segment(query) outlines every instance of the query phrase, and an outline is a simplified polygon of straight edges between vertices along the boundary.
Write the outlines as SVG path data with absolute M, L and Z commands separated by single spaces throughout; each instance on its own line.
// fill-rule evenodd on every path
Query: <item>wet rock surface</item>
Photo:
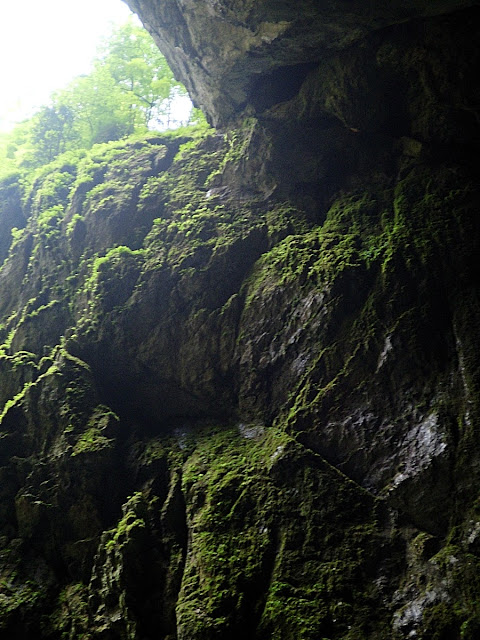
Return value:
M 0 187 L 0 261 L 0 638 L 139 640 L 156 637 L 184 640 L 251 637 L 265 640 L 477 638 L 479 630 L 480 511 L 478 503 L 479 345 L 478 218 L 478 8 L 465 3 L 410 3 L 365 11 L 354 2 L 312 4 L 240 2 L 197 2 L 131 2 L 211 120 L 229 127 L 160 135 L 96 147 L 77 163 L 57 161 L 42 170 L 28 188 L 14 177 Z

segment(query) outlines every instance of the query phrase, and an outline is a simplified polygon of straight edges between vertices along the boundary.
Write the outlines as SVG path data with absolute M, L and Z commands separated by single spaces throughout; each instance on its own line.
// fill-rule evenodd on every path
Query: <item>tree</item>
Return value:
M 4 171 L 12 165 L 12 158 L 19 165 L 31 168 L 48 163 L 65 151 L 75 149 L 88 149 L 94 144 L 119 139 L 132 133 L 145 131 L 149 128 L 166 128 L 177 122 L 172 113 L 175 102 L 187 96 L 185 88 L 176 81 L 164 57 L 159 51 L 148 32 L 131 20 L 115 29 L 110 37 L 105 40 L 93 64 L 92 73 L 77 78 L 64 89 L 53 94 L 49 105 L 43 107 L 29 120 L 19 125 L 10 137 L 9 145 L 4 141 L 4 149 L 8 149 L 11 158 L 3 160 Z
M 35 164 L 46 164 L 65 151 L 76 137 L 74 126 L 74 114 L 68 105 L 59 103 L 43 107 L 32 119 L 30 134 L 30 138 L 33 149 L 33 158 Z
M 156 127 L 170 113 L 172 104 L 178 97 L 187 95 L 185 88 L 176 81 L 165 59 L 146 30 L 135 24 L 131 18 L 122 26 L 116 29 L 104 45 L 102 53 L 96 63 L 106 67 L 119 88 L 128 98 L 132 111 L 144 115 L 141 119 L 144 125 L 149 128 Z
M 89 148 L 96 143 L 119 139 L 134 132 L 138 128 L 137 123 L 131 118 L 130 103 L 106 68 L 96 64 L 93 71 L 88 75 L 78 77 L 67 88 L 54 96 L 54 101 L 58 104 L 68 105 L 68 107 L 74 115 L 77 139 L 78 145 L 83 148 Z

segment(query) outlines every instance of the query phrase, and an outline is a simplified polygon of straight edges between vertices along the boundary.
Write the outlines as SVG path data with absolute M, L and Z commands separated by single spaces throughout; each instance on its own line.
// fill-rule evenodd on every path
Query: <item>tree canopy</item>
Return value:
M 120 139 L 132 133 L 140 133 L 149 129 L 160 129 L 187 123 L 189 115 L 178 121 L 173 110 L 180 100 L 188 100 L 185 88 L 176 81 L 165 59 L 146 30 L 136 24 L 131 19 L 112 32 L 111 36 L 103 42 L 94 61 L 91 73 L 76 78 L 64 89 L 52 94 L 49 104 L 42 107 L 28 120 L 16 126 L 12 133 L 0 135 L 0 176 L 13 169 L 22 168 L 31 169 L 48 163 L 65 151 L 89 148 L 95 144 Z

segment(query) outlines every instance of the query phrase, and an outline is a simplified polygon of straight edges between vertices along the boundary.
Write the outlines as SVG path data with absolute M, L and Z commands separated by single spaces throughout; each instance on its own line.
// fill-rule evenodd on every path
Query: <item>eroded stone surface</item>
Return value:
M 174 137 L 155 134 L 90 153 L 77 165 L 52 165 L 17 204 L 25 186 L 15 178 L 0 193 L 7 193 L 0 222 L 8 230 L 21 213 L 26 229 L 1 244 L 5 260 L 0 270 L 0 636 L 34 640 L 78 639 L 139 640 L 156 637 L 191 640 L 256 637 L 274 640 L 450 638 L 477 640 L 480 622 L 479 468 L 478 177 L 473 169 L 478 149 L 478 9 L 448 13 L 451 3 L 412 4 L 364 11 L 353 2 L 303 5 L 282 3 L 194 3 L 144 3 L 140 9 L 152 29 L 168 28 L 170 55 L 195 95 L 218 121 L 239 119 L 238 128 Z M 43 226 L 38 223 L 45 208 L 56 205 L 64 212 Z
M 252 112 L 293 97 L 308 71 L 330 56 L 331 52 L 349 48 L 367 35 L 380 29 L 424 16 L 434 16 L 475 5 L 475 1 L 461 0 L 390 2 L 387 7 L 382 3 L 370 3 L 367 10 L 364 3 L 349 0 L 317 3 L 311 0 L 296 2 L 281 0 L 214 2 L 210 0 L 182 0 L 156 1 L 128 0 L 127 4 L 138 14 L 164 54 L 179 80 L 184 82 L 195 103 L 203 109 L 215 124 L 225 123 L 238 117 L 239 112 Z

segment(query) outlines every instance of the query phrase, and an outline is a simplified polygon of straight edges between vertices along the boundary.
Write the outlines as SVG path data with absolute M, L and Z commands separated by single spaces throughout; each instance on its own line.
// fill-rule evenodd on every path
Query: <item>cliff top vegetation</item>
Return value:
M 151 129 L 166 129 L 186 124 L 193 119 L 201 117 L 200 112 L 193 111 L 185 89 L 174 77 L 164 57 L 159 51 L 149 34 L 133 20 L 129 19 L 126 23 L 114 29 L 110 37 L 99 47 L 90 74 L 78 76 L 65 88 L 52 94 L 49 103 L 44 105 L 30 118 L 17 125 L 11 132 L 0 135 L 0 178 L 18 170 L 25 172 L 48 164 L 64 152 L 90 148 L 95 144 L 118 140 L 132 134 L 144 133 Z

